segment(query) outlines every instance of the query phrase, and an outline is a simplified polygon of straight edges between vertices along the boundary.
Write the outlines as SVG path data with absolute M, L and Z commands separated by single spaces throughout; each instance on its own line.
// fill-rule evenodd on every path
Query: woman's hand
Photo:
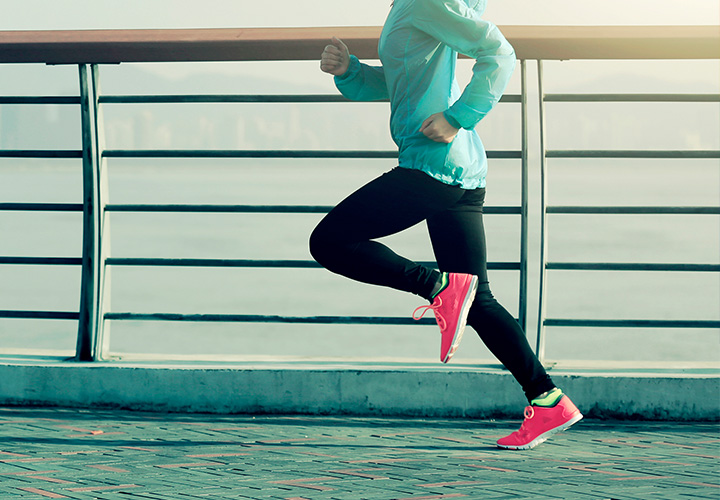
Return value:
M 424 121 L 420 129 L 423 134 L 430 139 L 437 142 L 447 143 L 451 143 L 460 130 L 456 128 L 449 123 L 442 112 L 432 115 Z
M 336 37 L 333 37 L 330 45 L 327 45 L 324 50 L 321 57 L 321 71 L 337 76 L 342 76 L 348 69 L 350 60 L 350 56 L 348 48 L 341 40 Z

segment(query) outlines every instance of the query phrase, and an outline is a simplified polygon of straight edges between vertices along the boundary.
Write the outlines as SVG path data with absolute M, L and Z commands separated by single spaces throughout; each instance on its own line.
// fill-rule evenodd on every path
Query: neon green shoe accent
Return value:
M 433 293 L 431 297 L 431 301 L 433 301 L 437 295 L 447 288 L 449 284 L 449 274 L 445 272 L 441 272 L 440 286 L 438 290 L 434 293 Z
M 539 406 L 544 407 L 551 407 L 555 405 L 563 396 L 563 392 L 558 388 L 554 388 L 543 396 L 532 400 L 531 405 Z

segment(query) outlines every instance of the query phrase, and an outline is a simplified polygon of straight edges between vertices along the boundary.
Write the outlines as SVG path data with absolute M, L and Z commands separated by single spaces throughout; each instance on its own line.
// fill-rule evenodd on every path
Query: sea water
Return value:
M 290 316 L 409 316 L 423 299 L 389 289 L 356 283 L 321 269 L 122 267 L 111 267 L 110 312 L 254 314 Z M 275 205 L 333 205 L 356 188 L 394 166 L 393 160 L 108 160 L 110 203 L 173 203 Z M 110 321 L 110 353 L 176 354 L 189 356 L 312 357 L 382 359 L 436 359 L 440 338 L 434 326 L 403 326 Z M 310 260 L 306 239 L 322 214 L 249 214 L 113 213 L 109 219 L 112 257 L 146 257 Z M 555 262 L 719 263 L 720 257 L 720 226 L 716 215 L 553 215 L 548 218 L 548 260 Z M 720 320 L 720 280 L 716 273 L 570 271 L 547 272 L 547 316 L 552 318 Z M 583 160 L 552 160 L 548 166 L 548 203 L 554 205 L 718 206 L 720 179 L 716 160 Z M 714 361 L 720 359 L 718 330 L 547 327 L 546 332 L 548 359 L 682 361 Z M 0 256 L 80 257 L 83 219 L 81 213 L 1 212 L 0 217 Z M 5 266 L 0 266 L 0 309 L 78 311 L 80 280 L 79 266 Z M 3 201 L 79 203 L 83 196 L 80 161 L 11 160 L 3 163 L 0 197 Z M 0 320 L 0 349 L 12 351 L 27 349 L 73 351 L 78 323 L 74 321 Z M 485 215 L 490 262 L 519 262 L 519 215 Z M 530 202 L 528 334 L 534 344 L 537 321 L 539 230 L 539 179 L 535 171 L 530 176 Z M 517 206 L 520 202 L 520 166 L 517 160 L 492 160 L 489 168 L 487 206 Z M 423 224 L 382 240 L 397 252 L 417 260 L 434 260 Z M 514 315 L 518 315 L 518 271 L 491 271 L 493 293 Z M 460 363 L 493 357 L 470 330 L 454 360 Z

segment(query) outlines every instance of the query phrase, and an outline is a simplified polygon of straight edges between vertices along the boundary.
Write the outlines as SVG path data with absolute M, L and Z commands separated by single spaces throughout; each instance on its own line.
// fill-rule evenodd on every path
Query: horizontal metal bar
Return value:
M 245 268 L 321 268 L 320 264 L 314 261 L 308 260 L 229 259 L 204 259 L 182 258 L 121 258 L 114 257 L 106 259 L 106 264 L 114 266 L 150 267 L 222 267 Z M 520 270 L 520 264 L 513 262 L 492 262 L 488 264 L 488 270 Z M 438 267 L 435 261 L 421 261 L 420 264 L 430 267 Z
M 167 104 L 190 103 L 325 103 L 354 102 L 339 94 L 293 95 L 223 95 L 219 94 L 213 95 L 105 95 L 99 97 L 99 103 L 104 104 Z
M 322 159 L 393 159 L 398 158 L 398 151 L 339 150 L 107 150 L 102 153 L 104 158 L 299 158 Z M 487 151 L 487 157 L 491 159 L 520 159 L 522 155 L 521 151 Z
M 128 95 L 100 96 L 98 101 L 102 104 L 165 104 L 188 103 L 352 103 L 361 101 L 353 101 L 339 94 L 289 95 L 218 95 Z M 521 103 L 521 95 L 505 95 L 501 98 L 500 103 Z M 377 102 L 389 102 L 389 100 L 382 100 Z
M 190 314 L 168 313 L 106 313 L 104 317 L 107 320 L 161 321 L 190 322 L 232 322 L 255 323 L 295 323 L 318 324 L 354 324 L 377 325 L 432 325 L 437 322 L 431 318 L 426 318 L 416 321 L 409 317 L 377 317 L 355 316 L 325 316 L 303 317 L 267 315 L 219 314 Z
M 83 208 L 83 204 L 59 203 L 0 203 L 0 211 L 36 211 L 59 212 L 82 212 Z
M 63 320 L 79 320 L 79 313 L 75 312 L 40 311 L 24 311 L 0 310 L 0 319 L 40 319 Z
M 215 205 L 187 204 L 112 204 L 105 207 L 106 212 L 184 213 L 276 213 L 280 214 L 291 213 L 327 213 L 334 207 L 330 206 L 308 206 L 286 205 Z M 513 215 L 521 213 L 521 207 L 499 206 L 497 207 L 484 207 L 483 211 L 487 215 Z
M 617 327 L 638 328 L 684 328 L 715 329 L 720 328 L 720 321 L 714 320 L 632 320 L 628 319 L 608 320 L 572 319 L 547 319 L 543 322 L 545 326 L 554 327 L 609 327 L 613 328 Z
M 720 215 L 720 207 L 693 207 L 631 206 L 622 207 L 618 206 L 614 207 L 604 206 L 595 207 L 575 206 L 551 206 L 546 208 L 547 214 L 607 214 L 630 215 L 662 215 L 666 214 L 685 215 Z
M 105 95 L 99 97 L 99 103 L 104 104 L 168 104 L 191 103 L 348 103 L 365 102 L 351 100 L 340 94 L 326 94 L 304 95 L 289 94 L 283 95 L 246 95 L 224 94 L 206 95 Z M 0 105 L 75 105 L 80 104 L 80 97 L 76 96 L 0 96 Z M 501 98 L 500 103 L 521 103 L 521 95 L 505 95 Z M 390 102 L 387 100 L 375 101 L 376 102 Z
M 289 213 L 328 213 L 333 207 L 331 206 L 306 206 L 284 205 L 269 205 L 265 206 L 255 205 L 226 205 L 176 204 L 112 204 L 106 206 L 106 212 L 160 213 L 276 213 L 280 214 Z
M 265 268 L 317 268 L 321 267 L 317 262 L 306 260 L 264 260 L 242 259 L 208 259 L 186 258 L 123 258 L 111 257 L 106 260 L 107 265 L 118 266 L 147 267 L 220 267 Z
M 82 151 L 78 150 L 0 150 L 0 158 L 82 158 Z
M 12 104 L 25 105 L 31 104 L 46 105 L 54 104 L 55 105 L 80 104 L 80 96 L 0 96 L 0 105 Z
M 0 63 L 30 63 L 35 62 L 55 64 L 95 63 L 205 61 L 279 61 L 298 60 L 317 61 L 322 49 L 334 35 L 344 40 L 360 59 L 377 59 L 381 27 L 347 27 L 246 28 L 41 31 L 0 31 Z M 717 59 L 720 55 L 720 36 L 716 26 L 513 26 L 501 25 L 500 29 L 514 48 L 519 60 L 666 59 Z
M 715 159 L 720 158 L 720 150 L 665 150 L 663 151 L 653 150 L 549 150 L 546 153 L 546 158 L 618 158 L 641 159 Z
M 604 271 L 659 271 L 704 272 L 720 272 L 720 264 L 681 264 L 659 263 L 582 263 L 560 262 L 550 262 L 546 264 L 546 269 L 551 270 L 581 270 Z
M 316 151 L 302 150 L 107 150 L 102 153 L 104 158 L 358 158 L 371 159 L 394 158 L 398 157 L 397 151 L 327 151 L 320 150 Z
M 72 265 L 79 265 L 83 262 L 81 258 L 59 257 L 30 257 L 0 256 L 0 264 L 15 265 L 61 265 L 65 266 Z
M 543 97 L 546 102 L 720 102 L 720 94 L 611 94 L 607 93 L 605 94 L 548 94 Z

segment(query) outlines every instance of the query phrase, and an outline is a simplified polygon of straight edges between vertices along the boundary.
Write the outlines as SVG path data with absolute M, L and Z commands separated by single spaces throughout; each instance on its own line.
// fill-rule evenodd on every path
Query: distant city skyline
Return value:
M 281 142 L 286 149 L 322 149 L 330 146 L 341 149 L 394 149 L 387 126 L 389 107 L 383 103 L 358 105 L 339 105 L 268 104 L 260 105 L 105 105 L 104 110 L 104 133 L 108 149 L 184 149 L 273 149 Z M 705 103 L 694 105 L 656 104 L 642 106 L 643 113 L 629 112 L 627 105 L 605 104 L 601 109 L 597 105 L 575 103 L 562 120 L 557 119 L 562 106 L 550 106 L 551 143 L 590 149 L 602 146 L 614 149 L 628 149 L 634 147 L 692 149 L 716 149 L 720 146 L 717 133 L 720 123 L 717 104 Z M 205 71 L 172 78 L 161 74 L 169 67 L 161 65 L 102 65 L 101 71 L 102 92 L 111 94 L 194 93 L 333 93 L 332 79 L 321 73 L 314 63 L 308 63 L 308 83 L 300 84 L 279 80 L 270 74 L 254 76 L 216 73 L 206 66 Z M 717 77 L 713 82 L 706 62 L 702 71 L 692 76 L 693 62 L 686 62 L 683 81 L 662 73 L 664 61 L 651 66 L 632 63 L 594 68 L 592 64 L 571 70 L 560 63 L 548 64 L 546 82 L 552 92 L 559 88 L 572 92 L 711 92 L 718 87 Z M 0 106 L 0 149 L 79 148 L 79 116 L 73 106 Z M 44 86 L 48 80 L 64 94 L 72 94 L 77 83 L 76 69 L 69 67 L 7 65 L 0 87 L 15 94 L 52 92 Z M 517 146 L 520 127 L 515 107 L 501 106 L 482 122 L 479 130 L 487 146 L 493 149 L 511 149 Z M 353 134 L 343 134 L 348 112 L 353 114 Z M 582 68 L 582 81 L 575 74 L 575 82 L 566 76 Z M 674 126 L 664 119 L 669 111 L 674 115 Z M 519 84 L 515 80 L 508 93 L 517 93 Z

